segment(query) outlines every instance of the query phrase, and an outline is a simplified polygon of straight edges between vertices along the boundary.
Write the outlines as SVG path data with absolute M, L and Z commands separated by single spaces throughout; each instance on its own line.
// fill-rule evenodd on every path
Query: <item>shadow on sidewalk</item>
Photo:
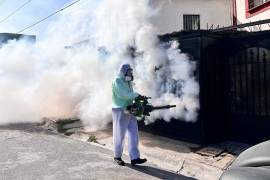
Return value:
M 188 177 L 181 175 L 168 171 L 167 171 L 160 169 L 152 167 L 145 165 L 147 166 L 133 166 L 130 164 L 126 164 L 126 167 L 128 167 L 134 170 L 136 170 L 143 173 L 150 175 L 157 178 L 162 179 L 179 180 L 197 180 L 194 178 Z

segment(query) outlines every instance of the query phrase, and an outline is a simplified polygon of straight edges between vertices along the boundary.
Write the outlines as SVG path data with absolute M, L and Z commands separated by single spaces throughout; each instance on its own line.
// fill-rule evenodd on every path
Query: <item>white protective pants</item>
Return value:
M 140 156 L 138 146 L 139 141 L 138 130 L 137 120 L 135 116 L 124 113 L 124 112 L 123 108 L 113 108 L 112 110 L 113 124 L 113 133 L 114 153 L 114 157 L 119 158 L 121 158 L 123 151 L 125 135 L 126 135 L 126 131 L 128 131 L 128 147 L 130 159 L 133 160 L 141 157 Z

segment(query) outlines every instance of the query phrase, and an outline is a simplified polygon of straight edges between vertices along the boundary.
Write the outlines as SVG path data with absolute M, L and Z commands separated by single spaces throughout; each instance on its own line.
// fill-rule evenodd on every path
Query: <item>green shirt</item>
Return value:
M 132 103 L 132 102 L 139 94 L 133 91 L 133 88 L 131 83 L 126 81 L 124 78 L 124 76 L 120 73 L 117 77 L 112 83 L 112 96 L 113 108 L 125 108 Z

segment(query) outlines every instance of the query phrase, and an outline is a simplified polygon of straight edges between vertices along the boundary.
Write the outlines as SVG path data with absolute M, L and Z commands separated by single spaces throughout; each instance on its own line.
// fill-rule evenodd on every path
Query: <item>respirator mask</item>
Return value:
M 129 82 L 129 81 L 133 81 L 134 78 L 132 73 L 132 69 L 129 69 L 125 75 L 125 80 Z

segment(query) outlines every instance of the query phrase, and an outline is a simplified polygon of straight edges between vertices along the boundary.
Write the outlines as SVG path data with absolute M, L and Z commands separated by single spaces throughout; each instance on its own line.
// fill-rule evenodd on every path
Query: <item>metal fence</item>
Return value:
M 231 98 L 230 104 L 231 112 L 236 113 L 247 115 L 270 116 L 270 51 L 266 49 L 257 47 L 253 47 L 242 51 L 235 55 L 229 58 L 229 67 L 231 90 L 230 88 Z

